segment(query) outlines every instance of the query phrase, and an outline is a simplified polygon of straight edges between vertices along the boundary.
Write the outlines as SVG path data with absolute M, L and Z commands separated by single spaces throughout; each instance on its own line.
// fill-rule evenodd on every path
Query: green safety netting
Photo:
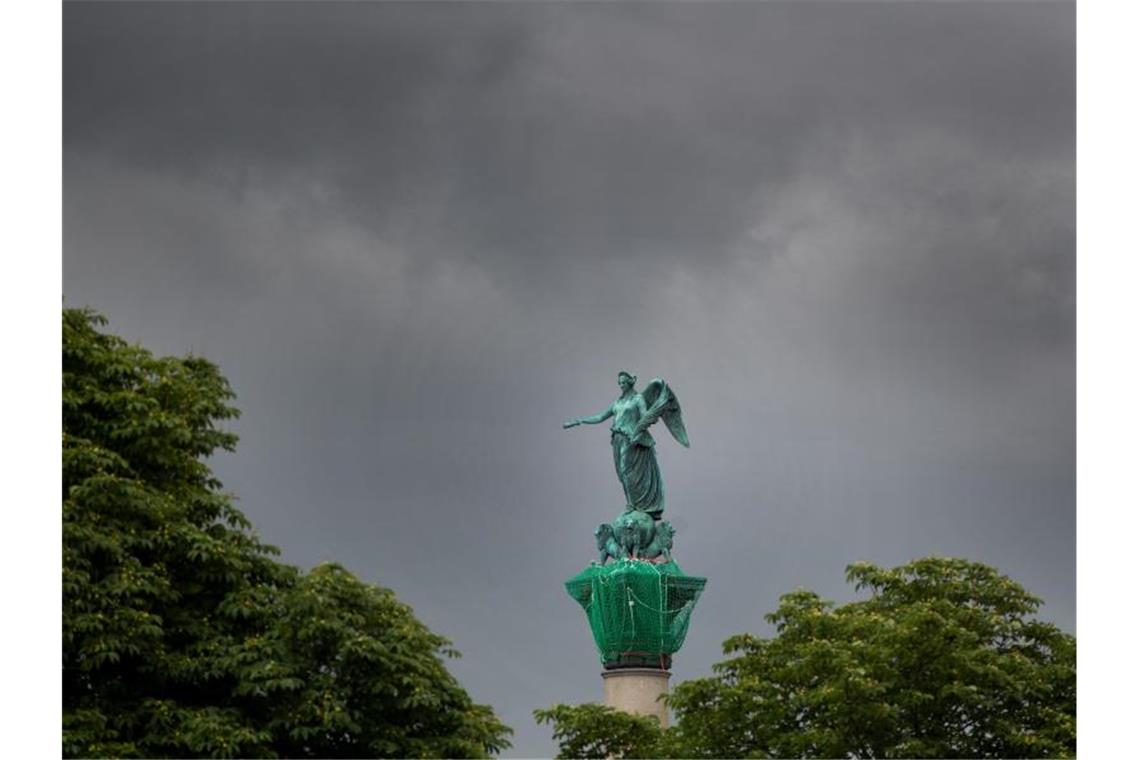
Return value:
M 603 665 L 610 667 L 618 665 L 645 665 L 666 667 L 669 656 L 678 651 L 685 639 L 692 611 L 706 583 L 706 578 L 686 576 L 675 562 L 656 564 L 647 561 L 626 559 L 604 565 L 592 565 L 564 583 L 567 591 L 585 610 Z

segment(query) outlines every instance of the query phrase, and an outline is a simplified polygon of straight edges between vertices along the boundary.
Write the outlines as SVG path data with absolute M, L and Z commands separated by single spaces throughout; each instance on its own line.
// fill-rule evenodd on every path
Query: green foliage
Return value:
M 776 637 L 735 636 L 725 642 L 726 660 L 714 666 L 714 676 L 681 683 L 668 698 L 677 720 L 646 752 L 659 757 L 1060 757 L 1075 755 L 1075 638 L 1032 616 L 1041 603 L 1013 581 L 987 566 L 959 559 L 926 558 L 889 570 L 862 562 L 848 567 L 848 581 L 871 594 L 867 599 L 838 607 L 805 590 L 788 594 L 768 620 L 776 626 Z M 565 753 L 606 740 L 592 733 L 581 707 L 556 707 L 548 712 Z
M 323 565 L 306 574 L 273 559 L 276 550 L 262 543 L 202 460 L 219 449 L 232 450 L 237 438 L 216 425 L 236 416 L 230 388 L 215 366 L 200 358 L 160 358 L 97 329 L 105 321 L 89 311 L 65 310 L 63 317 L 63 749 L 65 756 L 324 757 L 353 756 L 480 757 L 507 747 L 508 730 L 486 706 L 476 705 L 445 668 L 442 657 L 456 655 L 446 640 L 430 632 L 391 591 L 362 583 L 338 565 Z
M 561 745 L 557 758 L 578 759 L 611 757 L 616 758 L 646 758 L 658 756 L 662 736 L 657 719 L 650 716 L 635 716 L 594 703 L 576 706 L 556 705 L 548 709 L 535 710 L 534 715 L 538 724 L 554 724 L 554 738 Z
M 457 656 L 446 639 L 431 632 L 392 591 L 365 584 L 337 565 L 325 564 L 314 569 L 293 588 L 263 640 L 248 642 L 250 657 L 249 676 L 238 688 L 245 690 L 295 688 L 284 713 L 266 715 L 269 727 L 279 738 L 274 748 L 283 756 L 352 757 L 476 757 L 508 747 L 507 731 L 487 706 L 475 705 L 436 655 Z

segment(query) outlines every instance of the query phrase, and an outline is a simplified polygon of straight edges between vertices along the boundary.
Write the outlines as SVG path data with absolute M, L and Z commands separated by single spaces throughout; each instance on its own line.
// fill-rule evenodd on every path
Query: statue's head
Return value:
M 618 386 L 624 391 L 632 389 L 637 380 L 636 376 L 626 371 L 620 371 L 618 375 Z

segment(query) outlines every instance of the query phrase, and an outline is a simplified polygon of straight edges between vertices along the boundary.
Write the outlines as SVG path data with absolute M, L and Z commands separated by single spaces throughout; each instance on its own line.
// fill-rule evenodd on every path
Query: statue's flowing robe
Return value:
M 625 494 L 627 508 L 646 512 L 655 519 L 659 519 L 664 508 L 664 488 L 656 458 L 655 443 L 651 435 L 645 430 L 631 440 L 628 434 L 620 430 L 613 430 L 611 436 L 615 468 Z

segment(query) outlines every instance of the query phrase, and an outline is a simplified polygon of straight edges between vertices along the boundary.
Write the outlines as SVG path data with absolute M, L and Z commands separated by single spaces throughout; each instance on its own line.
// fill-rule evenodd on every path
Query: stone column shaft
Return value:
M 668 711 L 663 701 L 658 698 L 668 692 L 669 671 L 649 668 L 622 668 L 602 672 L 605 705 L 633 714 L 657 716 L 662 728 L 668 727 L 669 719 Z

